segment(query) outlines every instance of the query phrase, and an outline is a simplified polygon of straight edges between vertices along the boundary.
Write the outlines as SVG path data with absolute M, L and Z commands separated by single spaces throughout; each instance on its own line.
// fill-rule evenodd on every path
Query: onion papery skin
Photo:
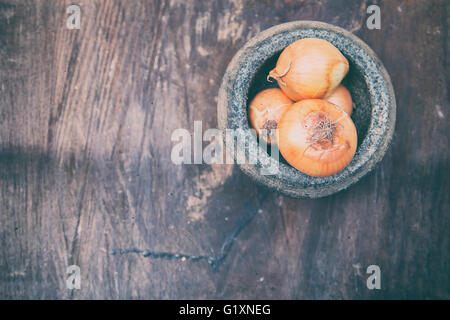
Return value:
M 337 88 L 326 97 L 323 99 L 341 107 L 348 115 L 351 115 L 353 107 L 353 103 L 351 95 L 347 88 L 340 84 Z
M 299 101 L 304 99 L 321 98 L 327 95 L 337 87 L 348 72 L 349 68 L 348 61 L 337 48 L 327 41 L 322 39 L 312 38 L 306 38 L 295 41 L 284 49 L 281 54 L 274 69 L 269 74 L 269 78 L 273 78 L 277 80 L 278 84 L 285 94 L 293 101 Z
M 271 89 L 266 89 L 260 92 L 254 97 L 249 106 L 249 119 L 252 127 L 256 130 L 257 134 L 265 140 L 269 144 L 277 144 L 277 139 L 276 135 L 268 136 L 270 135 L 261 135 L 262 130 L 266 129 L 268 133 L 275 133 L 276 130 L 281 117 L 287 109 L 294 102 L 288 98 L 279 88 L 269 88 Z
M 351 161 L 356 151 L 357 145 L 357 134 L 355 126 L 352 120 L 347 113 L 337 106 L 327 101 L 319 99 L 307 99 L 293 104 L 283 115 L 278 125 L 279 141 L 279 149 L 281 154 L 289 164 L 298 170 L 308 175 L 316 177 L 323 177 L 330 176 L 344 169 Z M 331 139 L 326 138 L 318 141 L 313 142 L 315 138 L 323 132 L 323 130 L 314 130 L 318 124 L 327 123 L 334 126 Z

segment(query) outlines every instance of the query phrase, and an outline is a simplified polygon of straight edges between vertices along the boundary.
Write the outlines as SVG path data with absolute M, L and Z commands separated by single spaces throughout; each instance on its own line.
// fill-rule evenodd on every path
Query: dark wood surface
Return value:
M 293 299 L 450 298 L 449 133 L 448 1 L 255 1 L 124 1 L 25 1 L 1 0 L 0 5 L 0 299 L 83 299 L 248 298 Z M 216 106 L 219 83 L 231 58 L 245 42 L 260 31 L 277 24 L 297 20 L 320 20 L 346 28 L 368 43 L 380 57 L 392 77 L 398 103 L 396 129 L 392 145 L 380 165 L 350 189 L 320 200 L 295 200 L 259 188 L 234 165 L 174 165 L 170 160 L 172 130 L 179 128 L 193 129 L 194 120 L 203 120 L 203 130 L 217 127 Z M 81 30 L 66 29 L 66 7 L 74 2 L 82 7 Z M 375 2 L 381 6 L 381 30 L 366 29 L 366 7 Z M 66 289 L 66 268 L 73 263 L 81 267 L 81 290 Z M 366 289 L 366 268 L 373 263 L 381 267 L 381 290 Z

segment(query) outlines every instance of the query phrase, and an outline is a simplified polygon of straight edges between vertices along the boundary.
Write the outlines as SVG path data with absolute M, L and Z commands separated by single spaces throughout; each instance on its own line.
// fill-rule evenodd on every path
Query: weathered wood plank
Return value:
M 448 7 L 445 1 L 400 1 L 378 2 L 382 11 L 382 30 L 368 30 L 365 25 L 367 1 L 100 1 L 77 0 L 83 11 L 80 31 L 65 28 L 66 8 L 72 1 L 9 1 L 0 2 L 0 298 L 76 299 L 109 298 L 449 298 L 449 224 Z M 347 191 L 319 200 L 294 200 L 270 192 L 254 184 L 233 165 L 174 165 L 170 160 L 172 130 L 179 128 L 193 129 L 194 120 L 203 120 L 203 129 L 216 127 L 216 98 L 221 79 L 232 56 L 250 37 L 275 24 L 302 19 L 326 21 L 348 29 L 364 39 L 381 58 L 391 75 L 396 92 L 398 107 L 398 121 L 392 146 L 378 168 Z M 82 290 L 70 291 L 65 288 L 66 266 L 79 264 L 82 274 Z M 367 265 L 378 264 L 382 271 L 382 290 L 369 291 L 365 285 Z

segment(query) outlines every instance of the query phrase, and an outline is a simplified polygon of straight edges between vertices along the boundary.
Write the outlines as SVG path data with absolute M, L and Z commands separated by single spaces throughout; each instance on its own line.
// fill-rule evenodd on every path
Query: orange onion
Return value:
M 272 144 L 270 143 L 276 144 L 275 130 L 282 115 L 293 102 L 278 88 L 270 88 L 260 92 L 254 97 L 249 106 L 249 118 L 252 126 L 256 131 L 258 135 L 264 139 L 267 143 Z M 267 130 L 264 135 L 261 134 L 263 129 Z
M 342 85 L 339 85 L 336 89 L 323 99 L 341 107 L 348 115 L 351 115 L 353 107 L 353 104 L 351 95 L 347 88 Z
M 311 176 L 319 177 L 330 176 L 344 169 L 351 161 L 356 151 L 357 143 L 357 134 L 355 126 L 348 114 L 335 105 L 327 101 L 319 99 L 307 99 L 293 104 L 283 115 L 279 123 L 278 128 L 279 139 L 278 143 L 280 152 L 288 163 L 300 171 Z
M 295 41 L 284 49 L 281 54 L 274 69 L 269 72 L 268 79 L 272 78 L 277 80 L 278 84 L 283 91 L 291 100 L 298 101 L 305 99 L 317 98 L 321 98 L 327 95 L 337 87 L 348 72 L 349 68 L 349 64 L 347 60 L 338 49 L 326 40 L 314 38 L 306 38 Z

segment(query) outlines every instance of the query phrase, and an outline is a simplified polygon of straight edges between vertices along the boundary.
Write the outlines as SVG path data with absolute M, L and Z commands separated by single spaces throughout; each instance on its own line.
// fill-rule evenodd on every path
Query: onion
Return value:
M 349 115 L 340 108 L 333 104 L 324 100 L 316 99 L 308 99 L 293 104 L 283 115 L 278 125 L 279 143 L 279 150 L 287 162 L 300 171 L 311 176 L 321 177 L 333 175 L 346 167 L 352 159 L 355 153 L 357 145 L 357 134 L 355 126 Z
M 338 86 L 349 70 L 349 64 L 346 58 L 342 55 L 338 49 L 326 40 L 314 38 L 305 38 L 294 42 L 284 49 L 281 54 L 274 69 L 268 74 L 268 80 L 271 78 L 277 80 L 278 84 L 285 94 L 291 99 L 295 101 L 314 98 L 322 98 L 334 90 Z
M 339 85 L 336 89 L 327 96 L 324 99 L 340 107 L 349 115 L 351 115 L 353 107 L 353 105 L 352 98 L 350 93 L 343 85 Z
M 249 108 L 249 116 L 252 127 L 256 130 L 257 134 L 264 139 L 267 143 L 272 144 L 270 143 L 276 144 L 276 138 L 274 135 L 279 121 L 282 115 L 293 102 L 278 88 L 271 88 L 262 91 L 257 94 L 251 102 Z M 263 129 L 267 130 L 265 134 L 261 134 Z

